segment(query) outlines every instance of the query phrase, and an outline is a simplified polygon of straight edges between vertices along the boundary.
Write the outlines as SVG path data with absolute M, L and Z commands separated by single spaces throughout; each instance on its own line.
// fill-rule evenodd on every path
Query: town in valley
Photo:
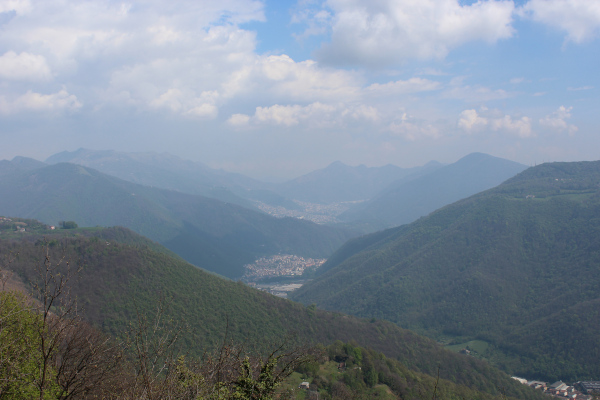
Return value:
M 266 257 L 258 258 L 254 263 L 244 265 L 245 272 L 241 280 L 251 286 L 271 293 L 281 297 L 287 297 L 287 293 L 297 289 L 303 285 L 307 280 L 307 276 L 310 272 L 314 271 L 324 263 L 327 259 L 320 259 L 306 258 L 294 255 L 283 254 Z

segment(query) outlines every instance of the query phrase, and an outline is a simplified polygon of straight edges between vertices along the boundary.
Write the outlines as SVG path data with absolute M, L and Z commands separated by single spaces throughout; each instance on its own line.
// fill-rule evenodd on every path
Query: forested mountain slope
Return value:
M 406 368 L 435 376 L 439 365 L 440 377 L 496 395 L 502 390 L 512 397 L 524 399 L 537 397 L 535 393 L 481 361 L 444 350 L 434 342 L 387 322 L 364 320 L 300 305 L 207 273 L 171 256 L 156 245 L 123 228 L 26 232 L 0 235 L 0 254 L 4 257 L 11 253 L 13 261 L 7 266 L 19 275 L 27 285 L 37 280 L 36 266 L 43 264 L 46 247 L 49 247 L 52 264 L 64 256 L 70 263 L 73 272 L 80 265 L 83 271 L 71 278 L 72 292 L 82 309 L 84 317 L 107 332 L 119 336 L 137 316 L 137 312 L 152 313 L 161 298 L 167 299 L 167 318 L 183 322 L 186 327 L 180 341 L 183 351 L 197 355 L 221 343 L 226 332 L 231 340 L 260 348 L 264 345 L 268 348 L 291 332 L 296 333 L 296 340 L 301 343 L 332 343 L 336 340 L 354 341 L 359 345 L 372 348 L 400 361 Z M 463 387 L 459 392 L 468 393 Z M 65 274 L 65 268 L 57 270 Z
M 462 340 L 481 339 L 492 345 L 487 356 L 508 370 L 531 378 L 562 379 L 572 380 L 598 378 L 600 373 L 600 241 L 600 162 L 544 164 L 527 170 L 497 187 L 441 209 L 411 224 L 355 239 L 344 246 L 324 265 L 322 276 L 293 293 L 292 299 L 360 316 L 383 318 L 437 338 L 448 337 Z
M 371 230 L 387 228 L 412 222 L 418 218 L 426 215 L 441 207 L 495 186 L 524 170 L 526 166 L 518 163 L 481 153 L 472 153 L 452 164 L 437 168 L 430 172 L 408 176 L 393 183 L 384 191 L 369 201 L 342 214 L 339 219 L 349 222 L 361 223 L 372 227 Z
M 78 165 L 63 163 L 32 170 L 23 170 L 10 163 L 6 166 L 0 165 L 0 214 L 39 219 L 49 224 L 57 224 L 62 220 L 73 220 L 81 226 L 124 226 L 161 243 L 195 265 L 235 279 L 243 274 L 242 266 L 261 256 L 283 253 L 312 257 L 326 257 L 353 235 L 349 231 L 315 224 L 311 222 L 289 218 L 279 219 L 235 205 L 208 198 L 133 184 Z

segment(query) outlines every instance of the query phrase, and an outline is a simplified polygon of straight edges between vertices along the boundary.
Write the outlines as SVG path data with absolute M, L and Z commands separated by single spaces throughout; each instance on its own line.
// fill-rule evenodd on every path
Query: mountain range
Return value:
M 367 167 L 363 165 L 352 167 L 338 161 L 322 169 L 317 170 L 273 187 L 274 190 L 288 198 L 307 202 L 323 204 L 364 201 L 370 199 L 396 181 L 416 173 L 422 170 L 432 171 L 442 165 L 433 161 L 422 167 L 402 168 L 392 165 L 388 165 L 380 167 Z
M 403 169 L 392 165 L 370 168 L 363 165 L 355 167 L 348 166 L 338 161 L 324 168 L 280 184 L 261 182 L 243 175 L 211 168 L 201 163 L 184 160 L 166 153 L 128 153 L 109 150 L 101 151 L 79 149 L 72 152 L 61 152 L 46 159 L 47 164 L 66 162 L 86 166 L 107 174 L 135 183 L 207 196 L 251 208 L 255 207 L 254 202 L 259 201 L 274 206 L 280 206 L 290 209 L 298 209 L 298 205 L 291 200 L 321 204 L 368 199 L 394 181 L 419 168 Z
M 325 258 L 354 234 L 349 230 L 324 226 L 293 218 L 275 218 L 261 212 L 206 197 L 134 184 L 79 165 L 61 163 L 34 169 L 20 168 L 19 163 L 5 162 L 0 165 L 0 214 L 38 219 L 53 226 L 62 220 L 74 220 L 81 226 L 124 226 L 161 243 L 195 265 L 231 278 L 239 278 L 243 273 L 243 266 L 261 256 L 281 253 L 320 258 Z
M 496 187 L 450 205 L 412 223 L 351 240 L 333 255 L 319 270 L 320 276 L 291 295 L 294 300 L 364 317 L 382 318 L 437 339 L 456 344 L 478 341 L 483 345 L 482 355 L 508 371 L 532 378 L 580 380 L 600 376 L 600 279 L 600 248 L 597 243 L 600 232 L 600 162 L 547 163 L 530 168 Z
M 446 205 L 493 187 L 512 177 L 528 167 L 522 164 L 480 153 L 472 153 L 449 165 L 443 166 L 435 165 L 418 170 L 395 181 L 384 190 L 366 202 L 343 213 L 338 218 L 342 221 L 369 226 L 371 231 L 388 228 L 409 223 Z
M 66 151 L 53 155 L 46 160 L 46 165 L 66 162 L 85 166 L 133 183 L 214 198 L 257 211 L 261 210 L 278 216 L 285 215 L 310 218 L 315 221 L 336 221 L 348 224 L 364 231 L 373 231 L 410 222 L 444 205 L 492 187 L 526 168 L 520 164 L 479 153 L 473 153 L 450 165 L 445 165 L 432 161 L 420 167 L 402 168 L 392 165 L 378 167 L 350 166 L 337 161 L 323 168 L 279 184 L 263 182 L 239 174 L 211 168 L 201 163 L 184 160 L 166 153 L 130 153 L 107 150 L 101 151 L 85 149 L 70 152 Z M 326 212 L 330 218 L 311 218 L 311 214 L 315 209 L 314 205 L 336 205 L 333 210 Z M 38 168 L 44 164 L 38 161 L 17 156 L 12 162 L 24 168 Z

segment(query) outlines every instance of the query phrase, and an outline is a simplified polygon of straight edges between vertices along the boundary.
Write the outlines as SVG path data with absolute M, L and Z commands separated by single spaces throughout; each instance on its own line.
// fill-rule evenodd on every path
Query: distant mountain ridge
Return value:
M 235 205 L 204 197 L 134 184 L 79 165 L 60 163 L 37 169 L 26 170 L 8 164 L 0 169 L 4 172 L 0 181 L 0 214 L 39 219 L 50 224 L 56 224 L 61 220 L 74 220 L 81 226 L 125 226 L 161 243 L 195 265 L 231 278 L 239 278 L 243 273 L 243 265 L 254 261 L 258 256 L 286 253 L 318 258 L 326 257 L 353 235 L 350 231 L 324 226 L 292 218 L 276 218 Z
M 496 185 L 525 168 L 520 164 L 479 153 L 469 155 L 453 164 L 444 166 L 434 160 L 420 167 L 405 168 L 389 165 L 380 167 L 350 166 L 338 161 L 326 167 L 279 184 L 261 182 L 239 174 L 213 169 L 201 163 L 189 161 L 166 153 L 131 153 L 103 150 L 79 149 L 71 152 L 65 151 L 49 157 L 47 163 L 69 162 L 95 169 L 112 176 L 134 183 L 208 197 L 278 216 L 290 216 L 305 218 L 323 223 L 341 223 L 351 225 L 352 229 L 369 232 L 410 222 L 442 206 Z M 15 157 L 13 164 L 25 169 L 39 168 L 47 164 L 22 157 Z
M 82 148 L 72 152 L 66 151 L 50 156 L 45 162 L 49 164 L 68 162 L 96 169 L 104 173 L 135 183 L 210 197 L 257 210 L 256 201 L 277 207 L 283 207 L 289 210 L 298 210 L 302 208 L 293 201 L 321 204 L 325 204 L 363 200 L 370 198 L 395 180 L 410 174 L 422 168 L 418 167 L 405 169 L 391 165 L 381 167 L 349 166 L 337 161 L 324 168 L 285 182 L 276 184 L 262 182 L 239 174 L 213 169 L 201 163 L 189 161 L 166 153 L 129 153 L 110 150 L 91 150 Z M 426 167 L 431 170 L 437 164 L 433 162 Z
M 590 162 L 545 164 L 530 168 L 494 188 L 447 206 L 413 223 L 351 240 L 333 255 L 322 267 L 322 275 L 292 294 L 291 299 L 364 317 L 383 318 L 437 338 L 449 337 L 465 341 L 482 340 L 490 344 L 488 357 L 508 370 L 520 376 L 567 380 L 594 379 L 600 375 L 600 284 L 600 161 Z
M 443 166 L 407 176 L 394 182 L 384 191 L 364 204 L 354 208 L 341 215 L 340 219 L 344 221 L 358 223 L 362 222 L 373 226 L 372 230 L 382 229 L 409 223 L 436 210 L 441 207 L 495 186 L 510 178 L 527 168 L 525 165 L 481 153 L 472 153 L 449 165 Z
M 81 165 L 92 168 L 109 175 L 131 182 L 146 186 L 150 186 L 210 197 L 256 210 L 252 202 L 242 196 L 236 195 L 235 191 L 243 193 L 251 189 L 261 189 L 266 185 L 243 175 L 213 169 L 201 163 L 185 160 L 167 153 L 129 153 L 110 150 L 91 150 L 81 148 L 72 152 L 65 151 L 46 158 L 46 164 L 55 164 L 65 162 Z
M 368 167 L 361 165 L 355 167 L 349 166 L 337 160 L 325 168 L 310 173 L 281 184 L 275 186 L 274 190 L 286 197 L 309 202 L 326 204 L 340 202 L 368 200 L 397 180 L 407 176 L 423 168 L 424 167 L 402 168 L 390 164 L 380 167 Z M 430 163 L 427 168 L 432 170 L 440 164 Z
M 22 169 L 27 170 L 32 170 L 42 168 L 48 165 L 45 163 L 31 158 L 19 156 L 15 156 L 11 161 L 12 163 Z

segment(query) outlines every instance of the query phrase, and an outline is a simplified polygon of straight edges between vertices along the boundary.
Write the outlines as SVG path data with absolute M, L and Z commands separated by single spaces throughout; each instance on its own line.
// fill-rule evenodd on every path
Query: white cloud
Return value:
M 354 105 L 349 105 L 341 103 L 333 104 L 328 104 L 319 102 L 315 102 L 304 106 L 296 104 L 290 105 L 281 105 L 277 104 L 267 107 L 256 107 L 255 114 L 251 116 L 243 114 L 234 114 L 228 119 L 228 123 L 235 127 L 241 127 L 249 125 L 259 126 L 264 125 L 277 125 L 289 127 L 300 125 L 307 127 L 320 128 L 341 128 L 350 124 L 355 124 L 360 122 L 370 124 L 375 124 L 379 122 L 381 118 L 380 113 L 376 107 L 362 104 Z
M 436 139 L 440 137 L 439 129 L 430 124 L 420 125 L 415 123 L 407 122 L 403 122 L 397 123 L 395 122 L 390 124 L 389 129 L 392 133 L 405 139 L 409 141 L 415 141 L 420 140 L 425 138 Z
M 31 9 L 31 2 L 28 0 L 0 0 L 0 12 L 7 12 L 14 11 L 18 14 L 23 14 L 29 12 Z
M 298 105 L 286 106 L 278 105 L 274 105 L 270 107 L 256 107 L 255 117 L 256 121 L 261 122 L 273 123 L 279 125 L 291 126 L 299 123 L 299 118 L 308 111 L 305 108 Z
M 401 137 L 409 141 L 415 141 L 425 139 L 439 139 L 442 135 L 439 128 L 428 122 L 413 117 L 404 112 L 399 118 L 389 124 L 388 129 L 393 135 Z
M 536 136 L 532 130 L 531 123 L 531 119 L 525 116 L 518 119 L 513 119 L 510 115 L 506 115 L 501 118 L 493 119 L 491 122 L 492 129 L 496 131 L 503 131 L 516 136 L 523 138 L 528 138 Z
M 0 58 L 0 78 L 9 80 L 49 81 L 86 91 L 86 104 L 94 104 L 97 110 L 103 105 L 125 103 L 143 110 L 166 109 L 184 116 L 214 118 L 218 112 L 219 100 L 202 101 L 206 92 L 224 92 L 223 84 L 249 61 L 255 62 L 255 33 L 239 28 L 237 24 L 253 21 L 264 21 L 264 2 L 257 0 L 215 0 L 166 2 L 157 0 L 135 0 L 124 3 L 117 3 L 107 0 L 81 2 L 77 0 L 32 1 L 0 0 L 0 10 L 17 10 L 17 14 L 3 28 L 0 38 L 0 48 L 12 49 Z M 19 91 L 20 87 L 11 87 L 9 91 Z M 42 91 L 33 86 L 32 91 Z
M 279 125 L 290 126 L 296 125 L 302 122 L 313 126 L 317 125 L 322 126 L 338 122 L 340 116 L 347 114 L 347 110 L 341 105 L 324 104 L 319 102 L 316 102 L 305 106 L 295 105 L 289 105 L 285 106 L 279 105 L 274 105 L 270 107 L 257 107 L 253 120 L 257 123 L 267 123 Z
M 150 102 L 151 107 L 159 109 L 167 109 L 174 113 L 180 114 L 193 117 L 212 119 L 216 117 L 218 113 L 218 109 L 214 104 L 215 100 L 219 95 L 215 92 L 202 92 L 197 98 L 193 92 L 188 90 L 184 91 L 177 89 L 170 89 L 165 92 Z
M 567 40 L 579 43 L 589 40 L 597 36 L 600 32 L 600 2 L 593 0 L 529 0 L 520 11 L 521 14 L 534 20 L 554 27 L 567 32 Z
M 359 83 L 356 74 L 348 71 L 320 67 L 315 61 L 309 60 L 301 62 L 296 62 L 286 55 L 279 56 L 269 56 L 265 58 L 260 58 L 252 76 L 253 84 L 264 85 L 262 90 L 269 90 L 273 95 L 284 96 L 292 101 L 337 100 L 342 99 L 349 100 L 357 95 L 359 88 Z
M 203 103 L 188 110 L 183 114 L 189 116 L 208 119 L 215 119 L 218 113 L 218 109 L 215 105 L 208 103 Z
M 360 105 L 354 109 L 351 113 L 352 117 L 358 120 L 365 120 L 375 122 L 379 121 L 381 117 L 380 113 L 376 107 L 364 105 Z
M 514 6 L 513 1 L 479 1 L 470 5 L 463 5 L 457 0 L 329 0 L 325 6 L 332 11 L 331 25 L 331 43 L 324 45 L 317 53 L 318 59 L 334 64 L 351 64 L 378 67 L 397 63 L 407 59 L 437 59 L 445 57 L 451 49 L 472 41 L 481 41 L 492 43 L 498 40 L 511 37 L 514 31 L 511 25 Z
M 384 84 L 375 83 L 367 87 L 365 91 L 380 95 L 394 95 L 405 94 L 436 90 L 440 88 L 441 84 L 438 82 L 426 79 L 413 77 L 407 80 L 401 80 L 393 82 L 389 82 Z
M 232 100 L 256 103 L 327 102 L 349 101 L 360 96 L 361 84 L 358 73 L 321 67 L 313 61 L 296 62 L 287 55 L 271 56 L 254 55 L 254 35 L 230 26 L 229 28 L 213 28 L 207 33 L 218 46 L 191 45 L 188 52 L 173 58 L 160 57 L 141 64 L 123 66 L 112 73 L 109 87 L 105 92 L 106 102 L 123 100 L 140 108 L 162 106 L 176 113 L 183 113 L 194 104 L 193 99 L 206 92 L 214 93 L 212 103 L 217 107 Z M 183 104 L 181 93 L 187 93 L 188 104 Z
M 148 60 L 141 59 L 138 63 L 118 65 L 111 71 L 109 82 L 101 89 L 104 103 L 125 102 L 141 109 L 163 108 L 177 114 L 190 116 L 215 117 L 217 109 L 227 97 L 235 95 L 245 81 L 243 73 L 248 64 L 253 65 L 257 56 L 253 55 L 254 43 L 254 34 L 234 27 L 214 27 L 198 35 L 200 40 L 196 43 L 190 42 L 180 44 L 177 53 L 170 57 L 160 51 Z M 239 80 L 236 87 L 230 82 L 235 79 Z
M 51 79 L 52 75 L 49 67 L 44 57 L 40 55 L 36 55 L 24 52 L 17 54 L 13 51 L 8 51 L 0 57 L 0 79 L 32 81 L 45 81 Z
M 467 132 L 471 132 L 479 128 L 486 126 L 488 122 L 487 118 L 482 117 L 478 115 L 477 111 L 473 109 L 465 110 L 459 115 L 459 119 L 458 126 Z
M 565 120 L 571 118 L 572 107 L 568 107 L 560 106 L 556 111 L 551 114 L 544 117 L 539 120 L 540 125 L 555 131 L 560 132 L 567 132 L 571 136 L 575 134 L 578 130 L 577 126 L 567 123 Z
M 235 127 L 241 127 L 246 126 L 249 124 L 250 120 L 250 116 L 243 114 L 233 114 L 227 121 L 229 124 Z
M 165 45 L 170 43 L 174 43 L 182 40 L 182 33 L 178 31 L 171 27 L 164 25 L 156 25 L 148 28 L 148 32 L 153 35 L 152 42 L 157 45 Z
M 464 110 L 459 114 L 458 127 L 467 133 L 472 133 L 479 132 L 487 128 L 493 131 L 497 131 L 522 138 L 529 138 L 537 136 L 532 128 L 532 119 L 526 116 L 516 117 L 504 114 L 501 110 L 495 109 L 489 109 L 486 107 L 481 107 L 479 111 L 472 109 Z
M 306 24 L 307 26 L 301 34 L 292 34 L 300 42 L 311 36 L 323 35 L 323 34 L 327 33 L 328 27 L 330 25 L 332 16 L 330 12 L 321 8 L 312 6 L 305 1 L 301 8 L 294 10 L 291 20 L 291 24 Z
M 10 99 L 5 96 L 0 96 L 0 109 L 3 114 L 13 114 L 26 111 L 41 112 L 51 112 L 74 111 L 82 107 L 76 96 L 68 93 L 64 88 L 56 93 L 46 95 L 30 91 L 14 99 Z

